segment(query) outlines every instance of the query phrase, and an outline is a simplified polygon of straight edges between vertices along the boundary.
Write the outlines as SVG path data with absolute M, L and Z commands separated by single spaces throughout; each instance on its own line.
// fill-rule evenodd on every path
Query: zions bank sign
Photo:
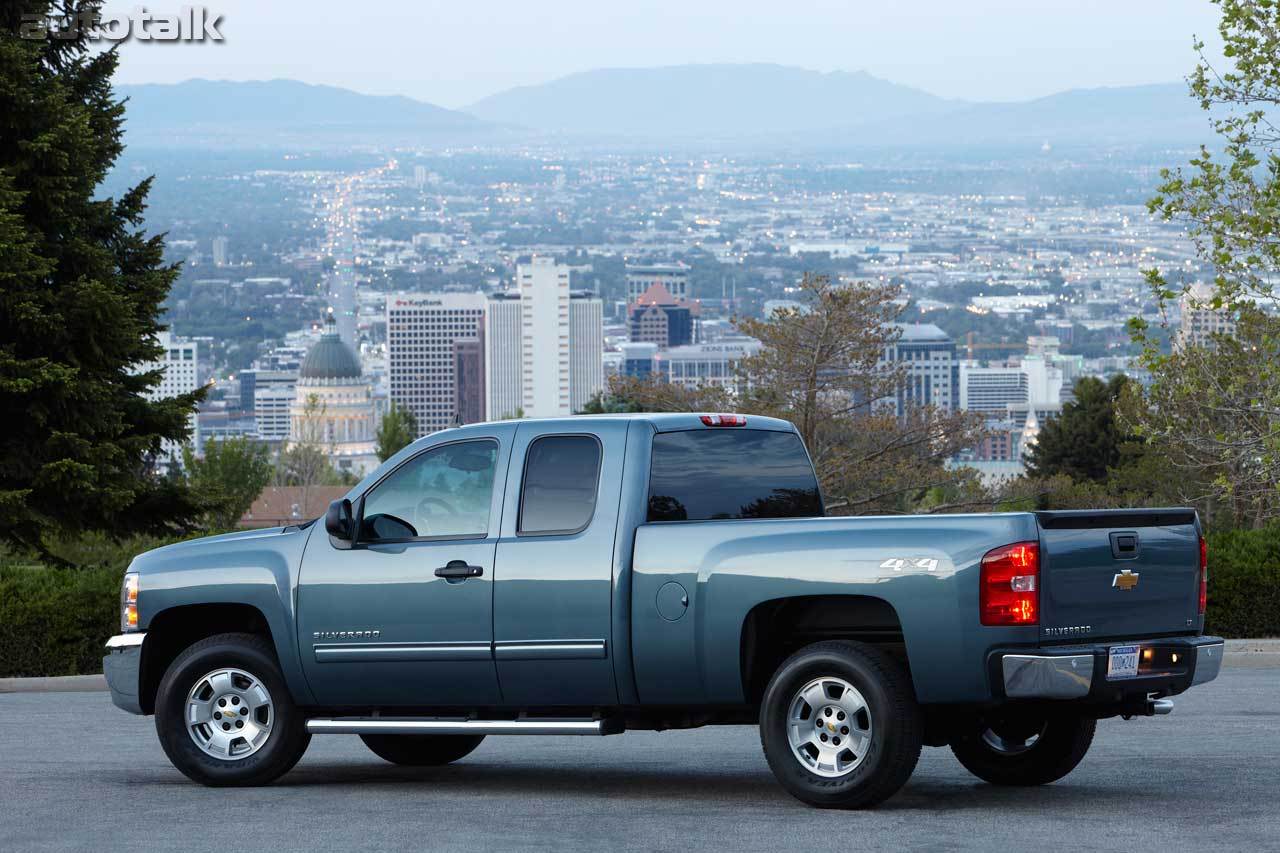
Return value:
M 220 28 L 223 16 L 204 7 L 189 7 L 183 6 L 174 13 L 157 13 L 144 8 L 136 8 L 127 13 L 103 14 L 98 11 L 84 11 L 74 15 L 54 15 L 24 14 L 21 19 L 19 34 L 21 38 L 37 40 L 58 39 L 121 42 L 128 40 L 166 42 L 222 42 L 224 38 Z

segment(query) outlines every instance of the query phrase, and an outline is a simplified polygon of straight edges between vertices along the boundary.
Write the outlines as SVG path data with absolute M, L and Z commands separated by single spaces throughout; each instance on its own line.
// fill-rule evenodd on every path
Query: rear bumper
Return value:
M 1074 700 L 1104 703 L 1121 702 L 1137 697 L 1177 695 L 1192 686 L 1214 680 L 1220 671 L 1224 646 L 1222 637 L 1199 636 L 1175 638 L 1133 639 L 1103 643 L 1048 648 L 995 650 L 990 654 L 988 664 L 993 684 L 1009 699 Z M 1121 645 L 1138 645 L 1142 649 L 1138 677 L 1107 680 L 1108 648 Z
M 139 681 L 141 657 L 146 634 L 140 632 L 114 636 L 107 641 L 106 646 L 108 651 L 103 660 L 103 670 L 114 704 L 122 709 L 134 714 L 143 714 L 139 699 Z

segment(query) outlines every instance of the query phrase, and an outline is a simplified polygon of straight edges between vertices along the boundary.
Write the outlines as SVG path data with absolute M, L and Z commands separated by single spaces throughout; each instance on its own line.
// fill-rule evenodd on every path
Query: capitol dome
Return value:
M 325 329 L 319 341 L 310 348 L 300 368 L 299 374 L 300 384 L 308 384 L 307 380 L 359 379 L 362 375 L 362 369 L 358 357 L 341 339 L 338 333 L 334 316 L 330 313 L 325 318 Z

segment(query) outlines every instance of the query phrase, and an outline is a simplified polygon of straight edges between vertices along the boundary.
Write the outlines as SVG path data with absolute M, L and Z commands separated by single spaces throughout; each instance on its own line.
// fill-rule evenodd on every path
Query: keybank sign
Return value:
M 22 16 L 19 33 L 21 38 L 35 40 L 84 38 L 90 41 L 122 42 L 127 40 L 169 42 L 222 42 L 224 38 L 220 28 L 223 15 L 211 12 L 205 7 L 184 7 L 172 14 L 156 13 L 140 6 L 126 14 L 102 14 L 96 11 L 85 11 L 75 15 L 51 15 L 26 14 Z

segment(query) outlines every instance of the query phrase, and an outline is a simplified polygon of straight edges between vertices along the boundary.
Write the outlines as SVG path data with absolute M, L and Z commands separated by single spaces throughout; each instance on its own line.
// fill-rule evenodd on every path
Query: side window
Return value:
M 575 533 L 585 528 L 593 516 L 598 488 L 601 451 L 599 441 L 590 435 L 541 436 L 531 443 L 527 452 L 522 489 L 518 534 Z
M 487 535 L 498 449 L 497 443 L 491 440 L 478 440 L 446 445 L 429 450 L 408 461 L 376 486 L 365 498 L 359 539 L 366 542 L 431 537 L 483 537 Z

